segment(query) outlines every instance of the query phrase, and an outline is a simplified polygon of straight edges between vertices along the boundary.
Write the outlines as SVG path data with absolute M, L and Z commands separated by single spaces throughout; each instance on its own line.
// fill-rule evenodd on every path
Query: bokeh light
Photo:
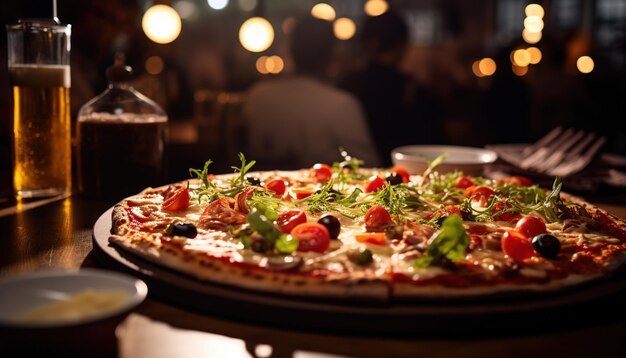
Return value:
M 325 3 L 317 3 L 311 10 L 311 15 L 315 17 L 323 20 L 332 21 L 335 19 L 336 15 L 335 9 L 330 5 Z
M 518 66 L 514 64 L 512 64 L 512 72 L 516 75 L 521 77 L 522 76 L 526 75 L 528 71 L 528 67 L 524 66 Z
M 537 33 L 542 31 L 544 26 L 544 22 L 543 21 L 540 17 L 536 16 L 529 16 L 524 19 L 524 27 L 528 32 Z
M 544 10 L 542 6 L 538 4 L 530 4 L 526 6 L 525 11 L 526 16 L 530 17 L 531 16 L 535 16 L 541 18 L 545 17 L 544 16 Z
M 480 78 L 480 77 L 484 77 L 484 76 L 480 70 L 479 64 L 481 60 L 477 60 L 473 62 L 472 67 L 472 71 L 474 74 L 476 76 Z
M 164 44 L 170 43 L 177 39 L 181 31 L 182 25 L 181 18 L 174 8 L 166 5 L 159 4 L 151 7 L 144 13 L 142 20 L 142 28 L 147 37 L 155 43 Z
M 536 47 L 530 47 L 525 50 L 530 54 L 530 59 L 529 63 L 532 64 L 536 64 L 540 62 L 542 58 L 542 54 L 541 50 Z
M 479 61 L 478 67 L 483 76 L 489 76 L 493 75 L 496 71 L 496 64 L 494 60 L 490 58 L 484 58 Z
M 340 18 L 335 21 L 333 25 L 334 33 L 337 38 L 341 40 L 347 40 L 353 37 L 356 31 L 356 26 L 353 20 L 346 18 Z
M 266 66 L 266 63 L 268 56 L 261 56 L 257 59 L 256 64 L 256 68 L 259 73 L 263 74 L 267 74 L 269 73 Z
M 215 10 L 221 10 L 225 8 L 228 5 L 229 1 L 230 0 L 207 0 L 208 6 Z
M 152 75 L 156 75 L 161 74 L 164 68 L 164 62 L 162 58 L 158 56 L 151 56 L 146 59 L 145 66 L 146 72 Z
M 513 52 L 512 56 L 513 64 L 520 67 L 525 67 L 529 65 L 531 60 L 531 56 L 529 52 L 525 49 L 518 49 Z
M 389 7 L 389 6 L 387 2 L 383 0 L 368 0 L 365 4 L 364 6 L 364 10 L 367 16 L 377 16 L 381 15 L 387 11 Z
M 239 38 L 240 42 L 245 49 L 252 52 L 262 52 L 272 45 L 274 38 L 274 31 L 270 22 L 262 17 L 252 17 L 244 22 L 241 27 L 239 33 Z
M 257 59 L 256 64 L 256 68 L 259 73 L 264 74 L 279 74 L 284 68 L 284 60 L 280 56 L 274 55 L 272 56 L 262 56 Z
M 587 56 L 583 56 L 579 57 L 576 63 L 577 67 L 580 72 L 585 74 L 589 73 L 593 71 L 595 65 L 593 60 L 591 57 Z
M 542 33 L 540 32 L 531 32 L 526 29 L 524 29 L 522 33 L 522 37 L 524 41 L 530 44 L 534 44 L 538 43 L 541 39 L 542 37 Z

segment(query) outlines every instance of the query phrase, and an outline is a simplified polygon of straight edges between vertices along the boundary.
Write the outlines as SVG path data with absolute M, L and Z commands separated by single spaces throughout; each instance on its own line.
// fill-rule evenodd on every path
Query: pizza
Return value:
M 385 302 L 426 299 L 471 298 L 505 294 L 510 295 L 560 291 L 612 276 L 624 266 L 626 255 L 626 222 L 581 199 L 561 192 L 561 182 L 557 177 L 552 188 L 542 188 L 521 175 L 498 180 L 464 175 L 460 172 L 438 174 L 435 160 L 425 173 L 412 175 L 402 168 L 362 168 L 362 162 L 344 153 L 343 161 L 294 171 L 252 171 L 254 163 L 240 154 L 241 163 L 232 174 L 212 175 L 209 161 L 200 169 L 190 169 L 191 180 L 156 188 L 149 188 L 118 203 L 113 209 L 110 242 L 122 251 L 208 283 L 274 294 L 304 297 Z

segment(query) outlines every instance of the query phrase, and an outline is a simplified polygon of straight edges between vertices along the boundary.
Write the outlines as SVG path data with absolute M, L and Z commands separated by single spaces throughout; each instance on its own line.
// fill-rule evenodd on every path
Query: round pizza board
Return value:
M 377 303 L 352 301 L 348 302 L 328 301 L 264 293 L 206 282 L 145 260 L 116 248 L 108 243 L 111 227 L 111 208 L 100 216 L 93 228 L 93 247 L 96 260 L 103 266 L 132 274 L 144 280 L 148 285 L 152 297 L 199 312 L 237 320 L 274 326 L 339 333 L 380 334 L 410 334 L 414 333 L 467 335 L 478 333 L 472 331 L 478 320 L 481 333 L 502 334 L 504 324 L 507 333 L 517 330 L 528 333 L 529 328 L 534 333 L 542 329 L 554 330 L 557 326 L 569 328 L 582 324 L 587 324 L 598 315 L 598 307 L 605 309 L 611 305 L 619 306 L 619 297 L 626 289 L 626 275 L 622 274 L 603 281 L 554 293 L 507 296 L 446 300 L 419 300 L 412 302 Z M 541 327 L 537 326 L 538 321 L 550 323 Z

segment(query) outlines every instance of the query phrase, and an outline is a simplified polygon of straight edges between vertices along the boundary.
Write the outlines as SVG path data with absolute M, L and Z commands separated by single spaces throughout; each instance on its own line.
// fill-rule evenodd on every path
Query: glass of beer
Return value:
M 70 107 L 70 45 L 71 25 L 63 25 L 54 20 L 36 20 L 20 20 L 17 24 L 7 25 L 8 45 L 8 64 L 9 78 L 13 91 L 13 184 L 18 197 L 43 197 L 67 194 L 71 192 L 71 130 Z

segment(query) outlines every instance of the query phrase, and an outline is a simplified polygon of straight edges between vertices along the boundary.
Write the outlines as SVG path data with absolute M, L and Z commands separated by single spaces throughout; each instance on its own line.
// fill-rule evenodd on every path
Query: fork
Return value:
M 589 164 L 595 155 L 606 141 L 606 137 L 600 137 L 594 140 L 596 136 L 594 133 L 586 133 L 581 130 L 577 132 L 570 128 L 564 131 L 561 127 L 557 127 L 541 139 L 536 143 L 524 149 L 523 154 L 528 155 L 518 164 L 522 169 L 531 170 L 556 176 L 567 176 L 573 174 L 582 170 Z

